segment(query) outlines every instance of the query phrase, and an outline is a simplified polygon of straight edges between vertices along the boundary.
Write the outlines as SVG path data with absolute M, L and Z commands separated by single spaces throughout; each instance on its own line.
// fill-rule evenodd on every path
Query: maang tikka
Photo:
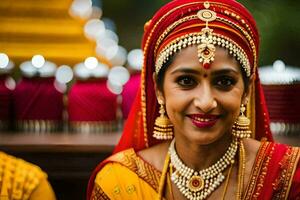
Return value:
M 171 122 L 167 116 L 166 113 L 163 102 L 159 100 L 159 104 L 160 106 L 159 110 L 160 116 L 157 117 L 155 121 L 154 129 L 153 133 L 153 137 L 160 140 L 169 140 L 173 138 L 173 126 Z
M 210 68 L 210 63 L 215 60 L 214 59 L 216 47 L 214 46 L 212 38 L 213 38 L 213 33 L 212 35 L 213 29 L 208 28 L 208 22 L 214 21 L 216 18 L 216 13 L 213 11 L 208 9 L 210 6 L 209 2 L 205 2 L 203 6 L 207 9 L 200 10 L 197 14 L 198 18 L 206 23 L 206 25 L 204 29 L 203 27 L 200 34 L 201 40 L 201 42 L 197 47 L 198 58 L 200 63 L 203 63 L 203 67 L 206 69 Z
M 246 117 L 244 113 L 246 110 L 245 106 L 246 105 L 242 104 L 240 110 L 240 114 L 236 121 L 235 122 L 232 128 L 232 134 L 236 137 L 241 139 L 244 138 L 250 138 L 251 134 L 251 131 L 249 127 L 250 123 L 250 119 Z

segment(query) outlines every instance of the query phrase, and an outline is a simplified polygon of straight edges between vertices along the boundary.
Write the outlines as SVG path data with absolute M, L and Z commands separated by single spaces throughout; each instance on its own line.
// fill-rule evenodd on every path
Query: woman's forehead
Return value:
M 234 57 L 231 56 L 226 49 L 218 47 L 217 48 L 215 52 L 215 59 L 210 65 L 209 69 L 204 69 L 203 64 L 199 62 L 199 60 L 197 56 L 197 50 L 196 46 L 192 46 L 184 49 L 183 49 L 175 55 L 173 60 L 167 71 L 171 73 L 178 72 L 187 72 L 190 70 L 188 69 L 195 70 L 205 73 L 206 72 L 208 73 L 221 70 L 226 71 L 226 70 L 241 73 L 240 65 L 239 64 Z

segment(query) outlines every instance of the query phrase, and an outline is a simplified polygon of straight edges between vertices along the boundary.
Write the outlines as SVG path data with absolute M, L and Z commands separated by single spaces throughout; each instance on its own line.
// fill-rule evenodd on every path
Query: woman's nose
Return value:
M 204 113 L 208 113 L 213 110 L 213 109 L 217 107 L 217 102 L 213 95 L 212 91 L 209 85 L 205 84 L 202 85 L 198 87 L 200 87 L 196 95 L 195 96 L 194 101 L 193 101 L 195 106 L 199 109 Z

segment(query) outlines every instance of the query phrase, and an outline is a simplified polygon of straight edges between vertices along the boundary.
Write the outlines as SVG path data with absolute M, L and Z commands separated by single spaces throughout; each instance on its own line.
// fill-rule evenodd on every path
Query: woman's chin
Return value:
M 213 143 L 220 139 L 222 136 L 222 135 L 210 132 L 200 131 L 202 132 L 196 131 L 197 132 L 192 131 L 194 132 L 190 132 L 190 134 L 186 136 L 189 142 L 200 145 L 208 145 Z

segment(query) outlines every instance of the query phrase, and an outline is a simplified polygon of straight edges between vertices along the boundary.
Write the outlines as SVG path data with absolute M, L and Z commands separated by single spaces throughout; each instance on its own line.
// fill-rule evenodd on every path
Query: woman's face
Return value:
M 240 106 L 243 101 L 245 96 L 244 92 L 245 90 L 240 66 L 236 60 L 228 54 L 227 50 L 221 48 L 217 48 L 215 54 L 215 59 L 211 64 L 209 69 L 204 69 L 197 56 L 197 49 L 195 45 L 182 50 L 174 57 L 173 61 L 166 71 L 164 77 L 162 91 L 158 91 L 158 98 L 162 99 L 166 106 L 166 110 L 169 117 L 174 126 L 175 135 L 177 139 L 184 139 L 197 144 L 209 144 L 214 142 L 226 134 L 230 133 L 232 125 L 238 116 L 240 111 Z

